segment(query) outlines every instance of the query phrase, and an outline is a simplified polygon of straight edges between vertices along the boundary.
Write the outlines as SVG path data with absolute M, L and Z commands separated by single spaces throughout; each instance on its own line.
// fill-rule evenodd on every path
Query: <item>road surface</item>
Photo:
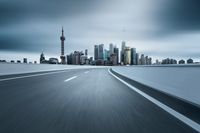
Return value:
M 69 70 L 53 72 L 25 74 L 18 75 L 2 76 L 0 78 L 0 133 L 135 133 L 193 133 L 197 132 L 192 128 L 176 118 L 150 101 L 128 87 L 112 76 L 107 69 L 79 69 L 77 70 Z

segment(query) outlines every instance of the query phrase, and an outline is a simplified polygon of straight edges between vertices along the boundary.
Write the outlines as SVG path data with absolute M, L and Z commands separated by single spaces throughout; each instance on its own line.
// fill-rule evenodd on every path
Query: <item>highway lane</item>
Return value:
M 147 133 L 151 132 L 156 133 L 171 133 L 169 132 L 178 133 L 190 133 L 197 132 L 188 126 L 151 102 L 132 90 L 128 87 L 120 82 L 108 73 L 107 69 L 80 69 L 78 70 L 67 70 L 63 72 L 30 77 L 8 80 L 0 82 L 0 132 L 5 133 L 42 133 L 46 132 L 51 133 L 57 133 L 61 132 L 72 133 L 81 133 L 85 132 L 98 133 L 118 133 L 132 133 L 134 132 Z

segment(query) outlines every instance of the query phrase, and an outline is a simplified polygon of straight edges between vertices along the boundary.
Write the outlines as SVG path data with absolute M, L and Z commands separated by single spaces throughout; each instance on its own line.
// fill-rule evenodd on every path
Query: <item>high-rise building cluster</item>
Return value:
M 91 63 L 93 59 L 94 58 L 89 57 L 91 58 L 88 58 L 88 51 L 86 48 L 85 53 L 85 54 L 81 51 L 75 51 L 72 53 L 68 55 L 67 56 L 67 64 L 80 65 L 87 65 L 91 64 Z
M 96 45 L 94 47 L 94 63 L 92 64 L 99 65 L 118 65 L 119 63 L 119 49 L 111 43 L 109 45 L 109 50 L 108 50 L 104 48 L 104 44 Z
M 141 54 L 141 57 L 140 54 L 136 52 L 136 48 L 132 48 L 128 46 L 126 46 L 126 42 L 124 40 L 122 43 L 120 56 L 121 58 L 120 63 L 123 65 L 151 65 L 152 63 L 152 58 L 144 55 L 145 54 Z
M 151 65 L 152 63 L 152 58 L 148 57 L 149 56 L 144 56 L 144 54 L 141 54 L 141 57 L 139 57 L 139 53 L 136 52 L 136 48 L 132 48 L 128 46 L 126 46 L 126 42 L 124 40 L 121 45 L 121 50 L 119 54 L 119 47 L 118 49 L 116 45 L 114 46 L 111 42 L 109 45 L 109 50 L 108 50 L 104 48 L 104 44 L 96 45 L 94 47 L 94 57 L 95 65 L 120 65 L 118 64 L 125 65 Z

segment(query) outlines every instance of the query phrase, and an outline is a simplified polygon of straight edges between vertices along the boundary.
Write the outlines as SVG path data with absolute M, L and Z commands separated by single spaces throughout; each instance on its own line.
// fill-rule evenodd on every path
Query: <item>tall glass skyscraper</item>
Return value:
M 98 51 L 99 47 L 100 46 L 96 45 L 94 47 L 94 60 L 98 60 L 98 53 L 99 49 Z
M 99 46 L 98 55 L 98 59 L 102 59 L 103 61 L 104 57 L 104 44 L 100 44 Z
M 97 60 L 104 60 L 104 44 L 99 44 L 101 45 L 95 45 L 94 48 L 94 59 Z
M 136 65 L 136 48 L 131 48 L 131 65 Z

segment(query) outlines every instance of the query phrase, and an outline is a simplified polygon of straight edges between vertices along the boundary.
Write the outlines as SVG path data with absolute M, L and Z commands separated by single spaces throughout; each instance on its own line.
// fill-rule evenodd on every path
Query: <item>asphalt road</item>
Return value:
M 107 69 L 80 69 L 78 70 L 69 70 L 52 73 L 44 73 L 29 77 L 29 74 L 24 75 L 2 76 L 0 77 L 0 133 L 192 133 L 196 131 L 182 122 L 139 94 L 132 90 L 108 73 Z M 14 77 L 23 77 L 21 78 L 12 78 Z M 1 80 L 6 78 L 9 80 Z

